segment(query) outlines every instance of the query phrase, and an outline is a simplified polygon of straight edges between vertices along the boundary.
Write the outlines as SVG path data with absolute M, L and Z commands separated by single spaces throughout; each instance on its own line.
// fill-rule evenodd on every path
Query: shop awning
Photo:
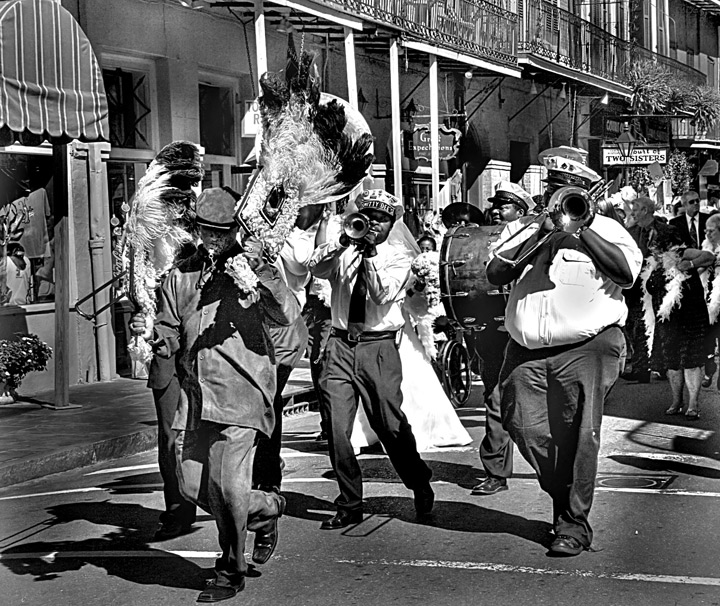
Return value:
M 76 138 L 83 141 L 107 140 L 109 136 L 108 108 L 100 69 L 89 41 L 73 17 L 59 3 L 52 0 L 7 0 L 0 3 L 0 145 L 8 145 L 16 140 L 26 144 L 39 144 L 44 138 L 60 144 Z

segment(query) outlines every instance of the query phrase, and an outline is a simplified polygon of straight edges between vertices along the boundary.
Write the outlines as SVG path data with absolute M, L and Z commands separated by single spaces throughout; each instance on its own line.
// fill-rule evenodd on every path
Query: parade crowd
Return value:
M 254 532 L 252 559 L 258 565 L 268 561 L 278 545 L 278 521 L 287 506 L 282 491 L 282 392 L 293 368 L 308 355 L 321 414 L 318 441 L 325 441 L 338 486 L 335 515 L 321 523 L 320 530 L 338 530 L 363 521 L 363 481 L 357 455 L 361 447 L 379 442 L 413 499 L 418 518 L 431 520 L 434 503 L 431 472 L 420 452 L 471 443 L 436 375 L 434 334 L 447 318 L 436 293 L 441 237 L 431 224 L 418 240 L 403 223 L 403 202 L 388 192 L 361 185 L 350 194 L 329 203 L 301 206 L 289 236 L 274 250 L 259 236 L 242 229 L 236 215 L 239 195 L 228 187 L 206 189 L 196 199 L 191 187 L 200 180 L 201 169 L 191 143 L 175 141 L 154 160 L 172 168 L 175 191 L 184 194 L 195 241 L 187 242 L 159 286 L 155 318 L 139 312 L 130 321 L 131 332 L 144 338 L 152 349 L 149 377 L 159 419 L 159 460 L 167 504 L 154 540 L 162 541 L 191 532 L 198 506 L 215 517 L 222 554 L 215 566 L 216 576 L 198 596 L 199 603 L 230 599 L 243 589 L 248 568 L 244 553 L 247 531 Z M 464 335 L 485 387 L 486 431 L 478 452 L 485 474 L 471 494 L 490 495 L 508 489 L 515 446 L 536 472 L 540 486 L 551 497 L 553 532 L 548 539 L 549 556 L 575 556 L 591 548 L 593 532 L 590 522 L 605 397 L 620 376 L 643 382 L 667 377 L 673 393 L 665 414 L 699 418 L 699 389 L 710 386 L 715 372 L 716 323 L 720 304 L 720 214 L 700 213 L 698 193 L 685 192 L 676 217 L 666 220 L 649 197 L 596 195 L 602 180 L 573 148 L 555 148 L 540 155 L 547 170 L 545 194 L 534 198 L 515 183 L 499 182 L 486 212 L 471 204 L 452 203 L 441 214 L 446 239 L 459 229 L 496 226 L 487 259 L 486 278 L 505 292 L 505 314 Z

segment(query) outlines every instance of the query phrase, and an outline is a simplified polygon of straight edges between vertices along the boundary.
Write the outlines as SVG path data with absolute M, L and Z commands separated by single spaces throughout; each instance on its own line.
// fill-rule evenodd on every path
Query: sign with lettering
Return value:
M 429 163 L 431 162 L 431 147 L 430 124 L 416 124 L 411 136 L 406 138 L 406 156 Z M 460 129 L 450 128 L 444 126 L 439 127 L 437 137 L 439 152 L 439 160 L 446 160 L 455 158 L 459 152 L 461 133 Z
M 261 119 L 258 100 L 245 100 L 245 110 L 241 124 L 241 137 L 255 137 L 260 132 L 261 126 Z
M 667 164 L 667 148 L 663 147 L 652 147 L 644 146 L 637 147 L 632 150 L 630 158 L 624 159 L 617 147 L 602 147 L 603 157 L 603 166 L 624 165 L 648 165 L 656 163 L 663 164 Z

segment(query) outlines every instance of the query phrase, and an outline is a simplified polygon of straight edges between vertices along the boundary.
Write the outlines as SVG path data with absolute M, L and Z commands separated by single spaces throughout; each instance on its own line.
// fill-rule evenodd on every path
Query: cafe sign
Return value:
M 602 149 L 603 155 L 603 166 L 610 166 L 619 165 L 623 166 L 634 165 L 667 164 L 667 148 L 663 147 L 653 147 L 643 146 L 641 147 L 636 147 L 632 150 L 629 158 L 625 159 L 622 155 L 617 147 L 605 147 Z
M 406 137 L 406 156 L 412 158 L 430 163 L 431 161 L 431 132 L 429 124 L 416 124 L 410 137 Z M 460 130 L 453 128 L 448 128 L 443 125 L 438 128 L 437 135 L 439 154 L 439 160 L 448 160 L 456 157 L 459 151 L 461 134 Z

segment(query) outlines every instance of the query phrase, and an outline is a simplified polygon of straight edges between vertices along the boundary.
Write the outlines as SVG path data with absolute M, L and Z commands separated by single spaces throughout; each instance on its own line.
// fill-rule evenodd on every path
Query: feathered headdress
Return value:
M 263 241 L 266 249 L 272 255 L 278 252 L 293 228 L 299 208 L 311 204 L 327 203 L 345 196 L 364 179 L 374 158 L 372 151 L 373 137 L 362 115 L 340 99 L 319 91 L 319 77 L 314 62 L 314 54 L 303 52 L 298 61 L 291 41 L 287 68 L 284 73 L 266 73 L 260 79 L 262 94 L 259 99 L 262 127 L 261 141 L 256 147 L 258 168 L 237 209 L 237 219 L 245 228 Z
M 204 174 L 198 146 L 188 141 L 175 141 L 164 147 L 156 156 L 141 179 L 119 243 L 118 257 L 122 270 L 126 271 L 126 277 L 122 286 L 124 291 L 151 323 L 155 319 L 157 297 L 155 291 L 161 277 L 169 271 L 172 266 L 179 247 L 193 240 L 196 195 L 191 188 L 201 180 Z M 151 354 L 148 344 L 138 339 L 130 347 L 131 356 L 147 362 Z

